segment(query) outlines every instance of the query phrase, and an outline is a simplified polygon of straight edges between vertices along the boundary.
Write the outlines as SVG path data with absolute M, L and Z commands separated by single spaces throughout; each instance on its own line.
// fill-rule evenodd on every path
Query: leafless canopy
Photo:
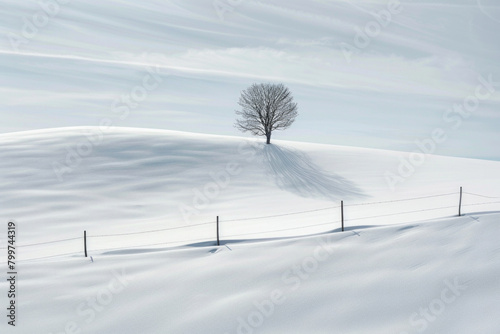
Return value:
M 238 104 L 241 106 L 242 110 L 235 113 L 241 117 L 235 123 L 236 128 L 244 132 L 249 132 L 255 135 L 266 136 L 268 145 L 270 142 L 271 135 L 274 130 L 287 129 L 294 121 L 297 115 L 297 104 L 293 102 L 293 98 L 290 91 L 282 84 L 262 83 L 264 84 L 254 84 L 242 92 Z

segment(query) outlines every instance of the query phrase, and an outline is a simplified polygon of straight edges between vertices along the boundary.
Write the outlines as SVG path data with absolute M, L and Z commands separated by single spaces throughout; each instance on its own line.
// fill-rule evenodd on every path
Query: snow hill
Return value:
M 0 27 L 0 94 L 2 98 L 0 133 L 37 129 L 83 125 L 98 125 L 101 118 L 109 116 L 117 126 L 151 128 L 231 135 L 241 135 L 232 125 L 240 92 L 255 82 L 281 82 L 290 88 L 299 107 L 300 121 L 279 136 L 283 139 L 409 151 L 415 149 L 414 140 L 428 137 L 434 128 L 444 129 L 448 139 L 434 152 L 442 155 L 500 159 L 499 152 L 491 148 L 500 146 L 498 107 L 500 103 L 500 45 L 497 32 L 500 26 L 500 8 L 498 0 L 444 0 L 422 1 L 364 0 L 203 0 L 122 0 L 99 2 L 92 0 L 67 1 L 61 0 L 23 1 L 3 0 Z
M 17 226 L 18 272 L 18 316 L 16 329 L 1 321 L 1 333 L 413 333 L 498 333 L 500 257 L 499 162 L 347 147 L 279 141 L 267 146 L 260 140 L 156 130 L 124 128 L 75 127 L 0 134 L 0 193 L 2 222 L 14 221 Z M 220 218 L 221 246 L 215 246 L 216 216 Z M 344 201 L 345 232 L 340 231 L 340 201 Z M 83 230 L 87 232 L 89 259 L 83 256 Z M 463 186 L 462 217 L 458 217 L 459 187 Z M 0 247 L 6 252 L 6 226 L 0 234 Z M 6 295 L 9 283 L 2 279 L 0 291 Z

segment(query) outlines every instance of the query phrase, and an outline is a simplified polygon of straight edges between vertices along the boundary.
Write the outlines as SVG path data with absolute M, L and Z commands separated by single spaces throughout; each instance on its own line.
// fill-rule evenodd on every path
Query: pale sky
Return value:
M 445 139 L 436 145 L 435 154 L 500 160 L 500 4 L 492 0 L 432 1 L 356 1 L 326 0 L 304 1 L 203 0 L 113 1 L 71 1 L 62 5 L 54 0 L 49 2 L 27 1 L 1 1 L 0 40 L 0 133 L 57 127 L 98 125 L 104 119 L 110 119 L 115 126 L 153 128 L 215 134 L 244 136 L 233 127 L 240 92 L 255 82 L 281 82 L 291 89 L 299 108 L 299 116 L 290 129 L 272 135 L 277 139 L 410 151 L 419 150 L 416 142 L 429 141 L 436 130 L 444 133 Z

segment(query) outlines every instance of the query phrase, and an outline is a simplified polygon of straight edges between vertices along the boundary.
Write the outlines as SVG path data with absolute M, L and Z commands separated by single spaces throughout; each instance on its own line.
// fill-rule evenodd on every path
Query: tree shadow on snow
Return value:
M 313 163 L 308 155 L 302 152 L 284 147 L 272 144 L 264 146 L 263 153 L 267 172 L 281 189 L 291 192 L 303 197 L 316 198 L 320 198 L 332 200 L 339 200 L 366 197 L 364 193 L 356 184 L 337 174 L 324 171 L 320 167 Z

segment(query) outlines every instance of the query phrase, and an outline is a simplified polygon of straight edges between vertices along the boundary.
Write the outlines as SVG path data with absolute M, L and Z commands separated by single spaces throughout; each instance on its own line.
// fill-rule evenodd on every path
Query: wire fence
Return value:
M 249 240 L 249 237 L 259 237 L 259 239 L 306 235 L 318 233 L 335 232 L 340 230 L 340 224 L 355 222 L 360 221 L 375 220 L 383 218 L 439 211 L 444 213 L 432 218 L 439 218 L 453 215 L 451 209 L 457 209 L 460 213 L 460 208 L 500 204 L 500 197 L 495 197 L 461 191 L 459 205 L 448 205 L 459 198 L 457 193 L 448 193 L 384 201 L 356 203 L 343 205 L 342 211 L 353 207 L 357 210 L 348 210 L 352 215 L 346 219 L 338 214 L 341 205 L 271 215 L 239 218 L 221 220 L 220 222 L 228 232 L 221 236 L 221 240 L 229 242 Z M 201 245 L 215 245 L 219 237 L 219 229 L 217 225 L 217 235 L 215 235 L 215 220 L 195 224 L 131 232 L 90 235 L 85 234 L 84 244 L 87 245 L 87 240 L 105 240 L 98 245 L 104 244 L 109 245 L 114 243 L 117 247 L 101 247 L 91 248 L 89 252 L 108 252 L 149 247 L 160 247 L 164 248 L 176 246 Z M 84 254 L 81 247 L 84 236 L 75 237 L 36 243 L 15 245 L 19 249 L 41 246 L 57 245 L 57 249 L 68 250 L 68 247 L 62 247 L 64 243 L 76 251 L 28 259 L 25 260 L 38 260 L 71 255 L 75 256 Z M 180 231 L 181 232 L 192 231 L 196 227 L 198 233 L 200 228 L 206 228 L 204 237 L 181 240 L 177 239 L 136 245 L 115 241 L 130 237 L 144 235 L 153 235 L 150 239 L 169 239 L 162 232 Z M 440 197 L 443 201 L 435 202 L 441 206 L 428 207 L 429 203 L 422 203 L 420 209 L 407 210 L 385 213 L 388 208 L 383 208 L 380 214 L 359 216 L 352 213 L 361 213 L 377 211 L 366 207 L 373 206 L 379 207 L 397 203 L 409 202 L 409 204 L 428 199 L 436 199 Z M 276 218 L 300 216 L 306 214 L 305 218 L 301 218 L 299 226 L 283 227 L 283 221 L 278 221 L 278 228 L 263 229 L 256 231 L 245 231 L 249 229 L 255 229 L 262 225 L 263 221 L 271 220 Z M 319 223 L 309 224 L 304 224 L 303 219 L 315 220 L 319 218 L 310 216 L 315 213 L 327 214 L 330 219 Z M 462 204 L 462 194 L 478 198 L 488 199 L 491 201 Z M 237 232 L 242 222 L 250 222 L 251 225 L 245 225 L 242 231 Z M 294 234 L 289 232 L 297 232 L 302 230 L 308 230 L 300 234 Z M 338 219 L 331 220 L 334 214 Z M 271 224 L 265 223 L 266 228 Z M 356 227 L 350 224 L 351 228 Z M 0 247 L 1 250 L 7 247 Z

